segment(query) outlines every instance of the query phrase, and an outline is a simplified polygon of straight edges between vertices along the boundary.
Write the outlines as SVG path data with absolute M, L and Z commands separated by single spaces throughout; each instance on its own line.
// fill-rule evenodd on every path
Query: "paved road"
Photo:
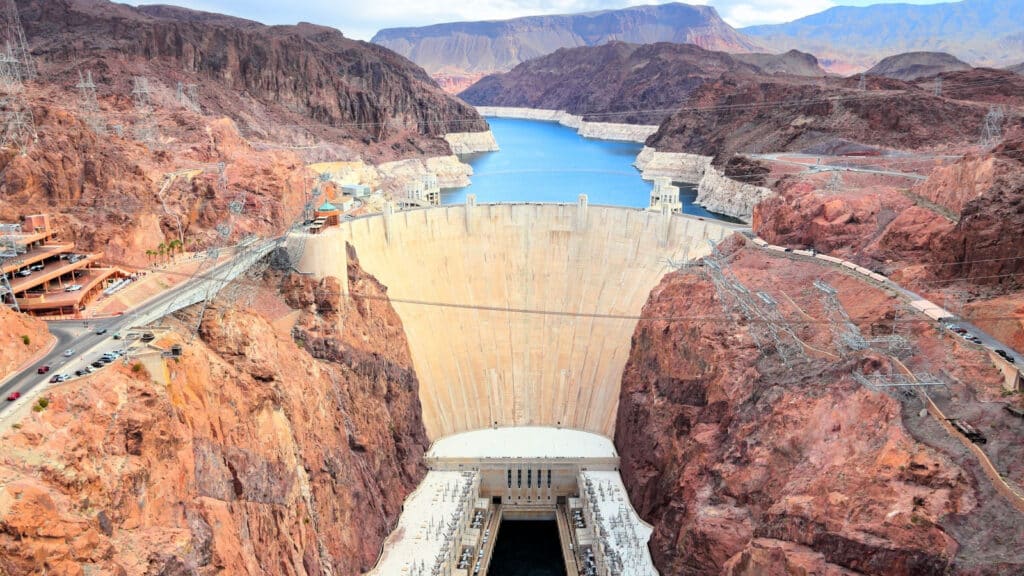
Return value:
M 270 252 L 279 243 L 277 239 L 240 245 L 234 248 L 236 256 L 203 273 L 201 277 L 189 279 L 123 315 L 104 319 L 50 321 L 47 326 L 57 338 L 57 343 L 51 352 L 0 386 L 0 416 L 16 404 L 6 402 L 7 395 L 17 390 L 26 398 L 32 390 L 48 383 L 55 374 L 73 374 L 98 359 L 103 353 L 125 347 L 125 341 L 112 339 L 115 333 L 126 335 L 129 330 L 147 325 L 171 313 L 201 301 L 214 294 Z M 49 365 L 52 369 L 45 375 L 37 375 L 37 367 Z M 75 353 L 70 357 L 62 356 L 67 349 L 74 349 Z M 95 333 L 98 329 L 107 329 L 106 333 L 100 336 Z

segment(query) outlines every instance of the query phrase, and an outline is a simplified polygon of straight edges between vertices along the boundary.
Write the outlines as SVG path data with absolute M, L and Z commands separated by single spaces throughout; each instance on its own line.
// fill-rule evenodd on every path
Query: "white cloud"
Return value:
M 829 0 L 745 0 L 731 1 L 727 0 L 719 2 L 712 2 L 725 21 L 736 28 L 753 25 L 786 22 L 823 11 L 837 4 Z

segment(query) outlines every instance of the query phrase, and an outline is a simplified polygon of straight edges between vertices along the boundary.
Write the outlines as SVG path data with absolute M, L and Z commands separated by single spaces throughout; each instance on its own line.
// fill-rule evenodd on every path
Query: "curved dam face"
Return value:
M 387 286 L 392 303 L 403 322 L 419 379 L 423 417 L 430 439 L 489 427 L 556 426 L 613 436 L 620 384 L 637 319 L 652 289 L 675 262 L 707 254 L 707 239 L 716 241 L 732 233 L 734 226 L 680 215 L 616 207 L 588 206 L 583 196 L 578 204 L 475 204 L 472 196 L 466 204 L 376 215 L 348 221 L 307 237 L 299 271 L 346 278 L 345 243 L 353 245 L 363 268 Z

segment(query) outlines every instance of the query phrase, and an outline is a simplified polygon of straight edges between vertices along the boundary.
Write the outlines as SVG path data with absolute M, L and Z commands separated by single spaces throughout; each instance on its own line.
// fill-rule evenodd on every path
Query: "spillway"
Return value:
M 419 380 L 424 423 L 431 439 L 480 428 L 519 426 L 557 426 L 613 436 L 620 383 L 636 321 L 651 291 L 674 262 L 707 254 L 707 239 L 718 241 L 736 228 L 732 225 L 687 216 L 620 207 L 589 206 L 583 196 L 577 204 L 476 204 L 471 196 L 467 204 L 382 214 L 348 221 L 307 238 L 299 271 L 346 278 L 345 242 L 353 246 L 363 268 L 383 282 L 403 323 Z

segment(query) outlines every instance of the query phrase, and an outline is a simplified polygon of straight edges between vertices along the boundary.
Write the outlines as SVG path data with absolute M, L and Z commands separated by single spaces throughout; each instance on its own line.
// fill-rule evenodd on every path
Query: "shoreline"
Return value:
M 477 110 L 480 115 L 487 117 L 533 120 L 552 122 L 574 129 L 585 138 L 624 142 L 630 142 L 642 144 L 653 134 L 658 130 L 658 126 L 597 122 L 586 122 L 583 118 L 564 111 L 513 107 L 478 106 Z

